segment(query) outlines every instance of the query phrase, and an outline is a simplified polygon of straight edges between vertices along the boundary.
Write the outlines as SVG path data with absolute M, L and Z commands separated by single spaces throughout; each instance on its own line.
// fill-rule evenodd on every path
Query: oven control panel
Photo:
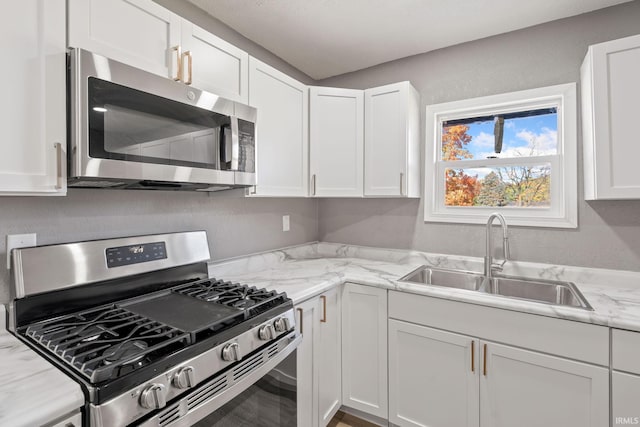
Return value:
M 107 267 L 110 268 L 147 262 L 167 258 L 167 254 L 165 242 L 154 242 L 152 243 L 148 243 L 109 248 L 105 249 L 106 257 Z

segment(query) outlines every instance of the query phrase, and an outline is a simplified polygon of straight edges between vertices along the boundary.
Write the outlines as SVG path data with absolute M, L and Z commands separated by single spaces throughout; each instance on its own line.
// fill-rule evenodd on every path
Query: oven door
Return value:
M 260 426 L 264 427 L 297 426 L 297 400 L 296 349 L 303 337 L 293 331 L 277 342 L 245 358 L 226 372 L 213 378 L 166 407 L 139 425 L 147 427 L 214 427 Z

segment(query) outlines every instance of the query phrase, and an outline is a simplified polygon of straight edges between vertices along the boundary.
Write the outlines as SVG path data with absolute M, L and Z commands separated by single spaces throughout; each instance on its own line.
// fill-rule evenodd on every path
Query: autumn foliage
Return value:
M 450 206 L 473 206 L 475 199 L 479 193 L 481 188 L 477 176 L 472 176 L 465 174 L 463 170 L 447 169 L 445 180 L 446 185 L 445 198 L 445 205 Z M 472 154 L 465 147 L 473 138 L 467 134 L 468 126 L 464 125 L 454 125 L 446 127 L 442 137 L 442 158 L 446 161 L 472 158 Z

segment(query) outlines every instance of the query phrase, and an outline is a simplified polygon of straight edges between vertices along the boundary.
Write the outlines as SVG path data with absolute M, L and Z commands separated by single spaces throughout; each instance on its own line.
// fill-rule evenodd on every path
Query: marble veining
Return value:
M 84 397 L 79 385 L 33 351 L 6 330 L 6 312 L 4 306 L 0 305 L 0 426 L 28 427 L 45 424 L 79 409 L 84 403 Z
M 635 272 L 530 263 L 510 260 L 505 266 L 503 274 L 524 277 L 568 281 L 575 283 L 594 309 L 593 311 L 538 303 L 465 290 L 400 282 L 399 279 L 421 265 L 480 272 L 483 268 L 483 259 L 477 258 L 391 249 L 385 249 L 320 242 L 227 261 L 210 265 L 210 275 L 286 292 L 297 303 L 321 293 L 339 284 L 350 281 L 372 286 L 505 309 L 631 330 L 640 331 L 640 273 Z

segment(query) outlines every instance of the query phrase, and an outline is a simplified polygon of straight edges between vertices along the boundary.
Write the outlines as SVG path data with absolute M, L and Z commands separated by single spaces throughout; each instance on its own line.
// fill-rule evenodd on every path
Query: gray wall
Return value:
M 238 195 L 236 191 L 211 196 L 201 193 L 70 189 L 67 197 L 0 197 L 0 303 L 8 303 L 10 278 L 6 265 L 6 234 L 37 233 L 38 244 L 46 244 L 141 234 L 194 230 L 207 230 L 212 258 L 219 259 L 273 249 L 317 240 L 317 199 L 246 199 Z M 313 82 L 310 78 L 256 44 L 250 41 L 189 3 L 175 0 L 159 0 L 157 2 L 269 64 L 304 82 Z M 285 213 L 290 215 L 291 231 L 282 232 L 282 217 Z
M 422 112 L 424 105 L 569 82 L 579 82 L 579 69 L 588 45 L 640 33 L 640 0 L 578 16 L 387 63 L 367 69 L 321 81 L 320 85 L 356 88 L 366 88 L 409 79 L 422 95 Z M 511 227 L 512 254 L 515 259 L 521 260 L 640 271 L 640 201 L 586 202 L 582 199 L 582 152 L 579 146 L 579 229 L 569 230 Z M 415 249 L 443 253 L 481 256 L 484 251 L 484 229 L 480 225 L 423 223 L 423 204 L 421 200 L 352 200 L 329 199 L 319 202 L 320 240 L 365 245 Z

